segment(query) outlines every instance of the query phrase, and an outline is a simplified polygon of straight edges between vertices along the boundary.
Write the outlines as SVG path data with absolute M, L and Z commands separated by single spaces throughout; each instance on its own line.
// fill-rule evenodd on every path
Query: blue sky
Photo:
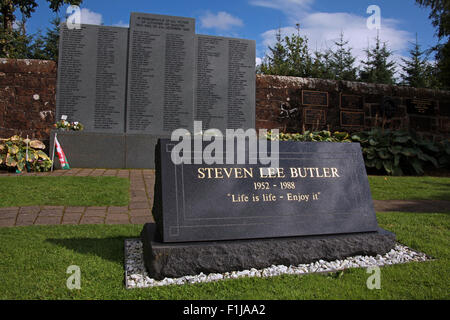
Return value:
M 82 23 L 128 26 L 130 12 L 144 12 L 196 18 L 196 33 L 236 37 L 256 40 L 256 57 L 261 59 L 267 51 L 267 46 L 274 44 L 276 31 L 280 29 L 282 33 L 288 35 L 296 31 L 295 24 L 300 23 L 302 33 L 308 37 L 311 49 L 331 48 L 342 30 L 354 53 L 360 59 L 364 58 L 363 50 L 373 43 L 378 30 L 367 28 L 366 22 L 370 15 L 366 12 L 369 5 L 377 5 L 381 10 L 381 27 L 378 31 L 382 40 L 388 42 L 395 55 L 395 61 L 406 55 L 417 32 L 419 41 L 424 49 L 436 44 L 435 30 L 428 18 L 429 10 L 416 5 L 414 0 L 343 0 L 339 1 L 325 0 L 233 0 L 223 1 L 211 0 L 207 1 L 201 0 L 84 0 L 81 6 Z M 35 32 L 39 29 L 44 30 L 49 26 L 49 20 L 54 16 L 45 0 L 38 0 L 39 6 L 27 24 L 28 32 Z M 59 15 L 65 17 L 66 6 L 60 10 Z

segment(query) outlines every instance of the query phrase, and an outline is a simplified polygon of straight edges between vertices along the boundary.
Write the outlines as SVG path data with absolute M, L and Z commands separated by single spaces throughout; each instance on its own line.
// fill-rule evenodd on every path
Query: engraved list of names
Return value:
M 132 13 L 130 21 L 127 104 L 127 133 L 169 134 L 177 128 L 192 128 L 193 110 L 193 85 L 194 67 L 192 62 L 194 58 L 194 46 L 195 20 L 191 18 L 176 17 L 141 13 Z
M 120 133 L 124 132 L 126 69 L 127 48 L 123 45 L 127 43 L 128 32 L 126 28 L 85 25 L 80 29 L 68 29 L 66 25 L 62 23 L 60 33 L 60 56 L 58 68 L 57 113 L 57 120 L 63 115 L 68 115 L 68 121 L 80 121 L 85 127 L 85 131 L 90 132 Z
M 254 128 L 255 84 L 255 42 L 251 40 L 202 35 L 196 35 L 196 43 L 195 105 L 195 120 L 203 121 L 203 129 L 215 128 L 220 130 L 242 128 Z

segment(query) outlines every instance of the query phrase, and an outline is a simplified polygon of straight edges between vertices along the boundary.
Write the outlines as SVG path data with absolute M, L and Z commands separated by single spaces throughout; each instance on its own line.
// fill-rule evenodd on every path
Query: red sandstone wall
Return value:
M 411 128 L 426 136 L 441 139 L 450 137 L 450 91 L 443 91 L 353 82 L 273 76 L 265 76 L 257 75 L 256 80 L 256 128 L 278 129 L 289 132 L 300 132 L 304 129 L 309 130 L 319 130 L 323 129 L 347 131 L 357 131 L 383 125 L 387 128 Z M 55 120 L 56 65 L 53 61 L 33 60 L 16 60 L 0 58 L 0 137 L 8 137 L 15 134 L 48 141 L 50 131 Z M 328 106 L 305 105 L 301 94 L 308 90 L 327 92 Z M 408 113 L 407 100 L 412 98 L 421 99 L 431 104 L 432 108 L 423 114 Z M 349 95 L 357 98 L 361 97 L 360 106 L 342 106 L 341 95 Z M 387 100 L 395 104 L 395 111 L 383 118 L 381 114 L 383 101 Z M 291 110 L 290 117 L 280 116 L 282 106 L 286 111 Z
M 409 87 L 342 81 L 275 76 L 266 76 L 256 75 L 256 128 L 277 128 L 281 131 L 290 132 L 300 132 L 304 130 L 319 130 L 326 129 L 353 132 L 371 128 L 375 126 L 396 129 L 402 128 L 406 129 L 410 128 L 430 138 L 442 139 L 450 137 L 450 91 L 419 89 Z M 302 92 L 307 90 L 328 92 L 328 106 L 305 105 L 302 99 Z M 410 99 L 418 99 L 428 104 L 427 110 L 422 113 L 408 111 L 407 104 Z M 360 108 L 356 106 L 342 105 L 341 95 L 360 99 Z M 287 110 L 293 110 L 290 117 L 282 117 L 281 112 L 281 106 Z M 394 105 L 396 109 L 383 113 L 382 105 Z
M 56 63 L 52 61 L 36 60 L 17 60 L 0 58 L 0 137 L 8 137 L 16 134 L 44 140 L 48 140 L 51 127 L 54 122 L 56 83 Z

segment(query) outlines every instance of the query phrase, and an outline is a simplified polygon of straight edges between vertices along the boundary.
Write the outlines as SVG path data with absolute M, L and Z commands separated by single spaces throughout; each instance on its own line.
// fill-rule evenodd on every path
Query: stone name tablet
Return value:
M 308 106 L 321 106 L 328 107 L 328 92 L 302 90 L 302 104 Z
M 304 108 L 304 124 L 315 125 L 325 125 L 326 123 L 326 112 L 325 110 L 310 108 Z
M 139 13 L 131 13 L 130 21 L 127 106 L 127 133 L 171 134 L 177 128 L 192 128 L 193 122 L 193 89 L 194 67 L 194 42 L 195 24 L 194 19 L 188 18 Z
M 318 235 L 377 231 L 378 228 L 363 159 L 359 144 L 349 143 L 333 143 L 279 142 L 279 167 L 268 169 L 256 164 L 229 165 L 221 164 L 186 164 L 174 165 L 171 159 L 171 151 L 176 143 L 169 140 L 160 140 L 157 150 L 154 217 L 163 242 L 180 242 Z
M 194 116 L 195 120 L 202 121 L 204 129 L 216 128 L 221 130 L 243 128 L 254 128 L 255 122 L 255 41 L 203 35 L 196 35 L 195 40 L 196 61 L 194 107 L 195 105 Z
M 80 29 L 68 29 L 66 24 L 62 24 L 60 30 L 59 55 L 57 89 L 56 106 L 56 120 L 60 119 L 62 115 L 68 115 L 68 121 L 78 121 L 82 123 L 86 132 L 110 133 L 124 133 L 125 105 L 126 65 L 128 33 L 128 28 L 82 25 Z
M 435 101 L 430 100 L 426 99 L 406 99 L 407 111 L 409 114 L 428 115 L 435 115 L 436 111 L 436 105 Z
M 354 95 L 341 94 L 340 99 L 340 105 L 341 109 L 363 110 L 363 98 L 362 96 Z
M 364 112 L 353 112 L 341 111 L 340 116 L 340 122 L 341 126 L 356 127 L 360 126 L 364 126 L 365 117 Z

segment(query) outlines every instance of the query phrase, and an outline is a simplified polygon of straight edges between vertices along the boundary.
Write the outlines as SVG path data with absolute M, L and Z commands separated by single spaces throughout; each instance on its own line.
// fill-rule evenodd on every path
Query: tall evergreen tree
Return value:
M 335 47 L 336 49 L 332 50 L 328 50 L 329 60 L 330 58 L 331 79 L 339 80 L 343 80 L 354 81 L 357 79 L 357 69 L 354 64 L 356 59 L 352 54 L 352 49 L 348 46 L 349 40 L 345 41 L 343 32 L 341 32 L 339 40 L 334 42 Z
M 439 41 L 443 41 L 443 43 L 439 43 L 431 49 L 435 52 L 438 81 L 439 80 L 443 88 L 450 88 L 450 15 L 450 1 L 446 0 L 416 0 L 416 3 L 423 7 L 429 7 L 431 10 L 429 17 L 431 19 L 433 26 L 437 28 L 437 34 Z
M 59 31 L 61 20 L 58 16 L 51 21 L 52 28 L 47 28 L 46 35 L 39 34 L 31 47 L 31 57 L 34 59 L 50 60 L 57 61 L 58 59 Z
M 281 36 L 281 30 L 279 29 L 276 35 L 276 44 L 272 47 L 268 47 L 270 53 L 266 54 L 259 68 L 258 72 L 260 73 L 272 75 L 287 75 L 288 71 L 287 58 L 287 54 L 285 46 L 284 41 Z
M 316 78 L 327 79 L 333 79 L 333 74 L 332 69 L 330 63 L 330 51 L 326 50 L 328 51 L 321 52 L 317 50 L 314 52 L 313 63 L 311 68 L 310 77 Z
M 281 37 L 281 33 L 280 29 L 276 35 L 277 42 L 274 47 L 269 47 L 270 53 L 265 56 L 258 70 L 259 73 L 274 75 L 279 75 L 305 77 L 310 77 L 313 63 L 308 48 L 308 38 L 300 36 L 300 27 L 297 23 L 297 34 L 293 34 L 290 36 Z
M 309 52 L 308 43 L 308 38 L 300 36 L 300 26 L 298 23 L 296 26 L 297 30 L 297 34 L 292 34 L 291 37 L 286 36 L 285 38 L 287 57 L 288 71 L 287 75 L 291 76 L 304 77 L 308 77 L 312 76 L 311 72 L 312 66 L 312 59 Z
M 418 42 L 417 35 L 416 36 L 416 41 L 413 46 L 409 51 L 409 55 L 410 55 L 408 59 L 401 59 L 404 64 L 402 67 L 404 73 L 402 75 L 403 83 L 409 86 L 419 88 L 424 88 L 429 87 L 429 74 L 430 70 L 428 61 Z
M 22 58 L 23 50 L 18 48 L 17 45 L 21 48 L 30 44 L 26 39 L 26 32 L 19 33 L 14 26 L 18 25 L 16 15 L 16 11 L 19 11 L 22 17 L 23 26 L 27 18 L 31 17 L 32 14 L 38 6 L 37 0 L 2 0 L 0 3 L 1 24 L 0 29 L 0 57 Z M 66 4 L 79 5 L 83 0 L 47 0 L 49 7 L 53 12 L 57 12 L 62 5 Z M 24 55 L 30 54 L 29 52 Z
M 375 46 L 372 48 L 368 48 L 365 50 L 367 57 L 366 61 L 362 61 L 363 68 L 360 72 L 360 80 L 373 83 L 394 84 L 395 82 L 394 76 L 395 70 L 395 61 L 389 61 L 389 59 L 392 55 L 392 51 L 388 50 L 386 43 L 381 43 L 379 36 L 377 36 Z
M 0 57 L 5 57 L 15 59 L 24 59 L 29 58 L 29 53 L 30 45 L 32 42 L 32 36 L 27 35 L 24 21 L 16 21 L 14 28 L 10 32 L 6 32 L 3 28 L 0 28 Z M 3 26 L 3 16 L 0 16 L 0 22 Z

